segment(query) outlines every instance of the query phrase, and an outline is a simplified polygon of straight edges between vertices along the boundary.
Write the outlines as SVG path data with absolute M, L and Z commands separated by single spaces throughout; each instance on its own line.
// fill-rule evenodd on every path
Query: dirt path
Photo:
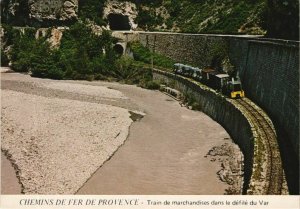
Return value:
M 74 81 L 52 81 L 32 78 L 23 75 L 10 73 L 2 76 L 2 89 L 18 91 L 28 94 L 38 95 L 50 98 L 62 98 L 72 100 L 76 100 L 94 103 L 107 104 L 132 110 L 146 112 L 146 117 L 132 124 L 130 128 L 130 134 L 124 145 L 114 154 L 112 158 L 96 171 L 79 190 L 77 194 L 223 194 L 228 185 L 220 181 L 216 173 L 221 169 L 221 163 L 217 160 L 213 163 L 205 156 L 211 148 L 222 145 L 226 143 L 233 144 L 225 130 L 218 124 L 201 112 L 196 112 L 180 106 L 178 102 L 157 91 L 150 91 L 132 86 L 116 84 L 117 83 Z M 127 98 L 115 99 L 100 98 L 94 95 L 88 95 L 84 92 L 72 92 L 72 84 L 95 86 L 107 86 L 123 93 Z M 11 183 L 4 180 L 2 187 Z M 59 83 L 59 86 L 52 83 Z M 70 89 L 65 87 L 70 85 Z

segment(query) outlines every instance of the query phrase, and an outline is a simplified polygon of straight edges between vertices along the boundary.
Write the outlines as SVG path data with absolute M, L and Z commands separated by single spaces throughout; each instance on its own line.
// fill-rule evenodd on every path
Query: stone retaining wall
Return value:
M 286 172 L 289 187 L 292 194 L 299 194 L 299 124 L 299 42 L 282 40 L 264 39 L 260 37 L 247 37 L 224 35 L 183 34 L 178 33 L 141 32 L 139 35 L 140 42 L 149 49 L 167 56 L 173 59 L 177 62 L 193 65 L 201 68 L 210 65 L 214 53 L 222 46 L 228 46 L 228 54 L 232 63 L 236 68 L 239 73 L 247 97 L 248 97 L 265 110 L 272 120 L 275 126 L 278 137 L 284 168 Z
M 300 157 L 299 148 L 299 49 L 298 42 L 278 40 L 268 40 L 264 39 L 258 40 L 250 40 L 232 39 L 230 42 L 230 56 L 238 70 L 242 81 L 243 87 L 248 97 L 266 111 L 272 120 L 276 129 L 285 171 L 287 176 L 289 188 L 292 194 L 299 194 L 299 161 Z
M 267 194 L 263 192 L 269 183 L 270 179 L 257 179 L 251 174 L 257 173 L 255 163 L 258 157 L 255 154 L 260 147 L 256 143 L 255 135 L 252 124 L 248 120 L 245 112 L 236 105 L 235 100 L 229 99 L 215 91 L 199 83 L 180 76 L 175 76 L 174 74 L 161 71 L 155 69 L 153 76 L 155 80 L 159 80 L 172 85 L 178 90 L 184 94 L 192 94 L 193 96 L 199 104 L 203 112 L 222 125 L 226 129 L 233 139 L 239 146 L 244 155 L 244 177 L 243 194 Z M 262 173 L 262 176 L 267 176 L 263 173 L 270 168 L 258 171 Z M 269 156 L 259 156 L 263 159 L 270 159 Z M 264 150 L 263 155 L 269 155 Z M 267 166 L 272 163 L 266 162 Z

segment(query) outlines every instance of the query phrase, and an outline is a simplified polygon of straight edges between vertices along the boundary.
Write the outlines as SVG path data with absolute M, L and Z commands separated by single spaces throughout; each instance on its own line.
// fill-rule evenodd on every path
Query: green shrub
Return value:
M 24 33 L 23 32 L 14 30 L 11 35 L 12 35 L 12 42 L 14 43 L 10 52 L 10 55 L 12 63 L 12 67 L 15 71 L 24 72 L 28 72 L 32 65 L 32 59 L 39 53 L 36 51 L 40 51 L 41 48 L 36 43 L 36 41 L 34 37 L 34 32 L 30 30 L 25 30 Z M 38 47 L 37 49 L 34 47 Z
M 201 106 L 197 101 L 195 97 L 192 93 L 186 92 L 184 94 L 184 98 L 183 103 L 190 107 L 191 107 L 192 110 L 196 110 L 201 111 Z
M 95 22 L 96 24 L 101 25 L 106 25 L 107 23 L 102 19 L 103 9 L 105 1 L 93 0 L 82 0 L 80 1 L 79 2 L 79 17 L 84 20 L 85 19 L 89 19 Z
M 101 74 L 95 74 L 94 77 L 95 80 L 106 80 L 106 77 Z
M 130 84 L 136 84 L 151 89 L 159 89 L 159 83 L 152 81 L 152 71 L 141 61 L 146 60 L 150 61 L 149 55 L 153 56 L 155 61 L 160 65 L 165 67 L 169 66 L 172 61 L 166 57 L 156 54 L 152 54 L 145 48 L 137 44 L 137 49 L 141 58 L 137 61 L 127 56 L 119 56 L 114 52 L 113 47 L 116 41 L 108 31 L 104 31 L 101 36 L 94 35 L 89 27 L 82 22 L 78 22 L 70 27 L 70 29 L 64 32 L 63 37 L 61 41 L 60 48 L 56 49 L 52 49 L 45 36 L 35 40 L 34 31 L 28 30 L 24 34 L 19 32 L 15 34 L 13 40 L 14 44 L 11 51 L 13 69 L 17 71 L 30 72 L 32 76 L 36 77 L 56 79 L 95 80 L 100 80 L 117 81 Z
M 219 33 L 236 34 L 240 33 L 238 30 L 241 26 L 250 21 L 263 28 L 265 28 L 264 22 L 266 18 L 261 16 L 268 2 L 264 0 L 243 0 L 237 1 L 227 0 L 223 1 L 219 0 L 164 0 L 159 4 L 151 4 L 152 1 L 145 2 L 143 1 L 132 1 L 137 2 L 138 8 L 138 13 L 137 22 L 140 27 L 146 30 L 154 30 L 163 24 L 165 24 L 171 29 L 174 22 L 181 32 L 194 33 Z M 157 11 L 160 6 L 164 6 L 167 10 L 170 17 L 168 18 L 161 18 Z M 209 23 L 206 26 L 205 22 L 210 19 Z
M 160 83 L 157 81 L 147 81 L 145 85 L 145 88 L 153 90 L 157 90 L 160 89 Z
M 153 62 L 155 66 L 157 66 L 165 68 L 169 68 L 169 69 L 173 68 L 175 61 L 163 55 L 151 52 L 148 48 L 144 47 L 141 43 L 137 42 L 134 42 L 130 44 L 130 47 L 133 53 L 134 59 L 138 61 L 145 62 L 143 63 L 151 64 L 153 57 Z
M 9 60 L 7 56 L 3 51 L 2 49 L 0 53 L 1 53 L 1 63 L 0 61 L 2 68 L 3 66 L 7 67 L 9 63 Z
M 86 80 L 91 81 L 95 80 L 95 76 L 93 75 L 87 75 L 86 78 Z
M 115 53 L 112 47 L 117 40 L 111 36 L 110 32 L 106 31 L 100 36 L 93 34 L 91 29 L 87 25 L 87 24 L 80 21 L 71 26 L 69 30 L 65 31 L 59 49 L 51 49 L 46 37 L 35 39 L 34 35 L 35 31 L 31 29 L 27 29 L 23 34 L 19 31 L 15 31 L 12 33 L 14 44 L 11 51 L 12 67 L 15 71 L 24 72 L 32 72 L 32 76 L 39 77 L 57 79 L 81 79 L 94 80 L 94 74 L 105 76 L 112 76 L 111 71 L 115 68 L 115 64 L 118 57 Z M 106 53 L 102 53 L 104 49 Z
M 115 67 L 113 71 L 111 71 L 111 74 L 115 77 L 121 80 L 130 80 L 136 76 L 139 72 L 137 68 L 135 68 L 133 64 L 134 60 L 132 58 L 125 56 L 123 56 L 116 60 Z
M 47 77 L 53 79 L 63 79 L 64 77 L 64 72 L 60 69 L 53 67 L 54 68 L 50 68 L 48 71 L 48 73 Z

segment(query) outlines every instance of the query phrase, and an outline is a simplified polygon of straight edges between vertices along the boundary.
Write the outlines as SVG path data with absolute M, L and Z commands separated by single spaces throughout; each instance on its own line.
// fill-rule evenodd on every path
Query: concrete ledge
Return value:
M 174 89 L 171 88 L 164 85 L 161 85 L 160 89 L 162 89 L 160 90 L 171 96 L 175 99 L 178 100 L 180 100 L 182 95 L 178 90 Z
M 279 149 L 276 141 L 269 142 L 262 138 L 258 137 L 257 128 L 251 120 L 246 109 L 239 105 L 237 101 L 227 98 L 214 90 L 193 80 L 167 72 L 158 70 L 153 70 L 153 79 L 173 84 L 174 88 L 185 94 L 192 94 L 200 105 L 203 112 L 205 113 L 224 127 L 239 146 L 244 155 L 244 177 L 243 194 L 265 195 L 268 194 L 287 194 L 287 188 L 282 167 Z M 263 116 L 273 129 L 272 122 L 264 112 L 258 106 L 254 106 L 263 112 Z M 270 172 L 277 172 L 276 179 L 272 179 Z M 276 171 L 272 170 L 276 167 Z

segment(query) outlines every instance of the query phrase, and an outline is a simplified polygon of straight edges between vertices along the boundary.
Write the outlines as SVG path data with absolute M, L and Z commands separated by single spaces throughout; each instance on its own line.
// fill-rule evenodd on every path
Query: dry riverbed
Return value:
M 196 112 L 180 106 L 178 102 L 159 92 L 142 89 L 134 86 L 103 82 L 69 81 L 57 81 L 45 79 L 32 78 L 26 74 L 9 73 L 1 73 L 1 107 L 2 193 L 17 193 L 21 191 L 26 194 L 180 194 L 222 194 L 229 190 L 239 190 L 242 181 L 239 162 L 231 171 L 232 160 L 236 155 L 242 158 L 239 150 L 222 127 L 201 112 Z M 221 154 L 217 147 L 224 147 L 225 143 L 229 151 Z M 11 185 L 17 186 L 19 181 L 20 189 L 10 190 Z M 13 173 L 18 178 L 6 178 Z M 231 173 L 239 177 L 232 180 Z M 225 159 L 222 155 L 233 157 Z M 235 189 L 229 188 L 236 184 Z

